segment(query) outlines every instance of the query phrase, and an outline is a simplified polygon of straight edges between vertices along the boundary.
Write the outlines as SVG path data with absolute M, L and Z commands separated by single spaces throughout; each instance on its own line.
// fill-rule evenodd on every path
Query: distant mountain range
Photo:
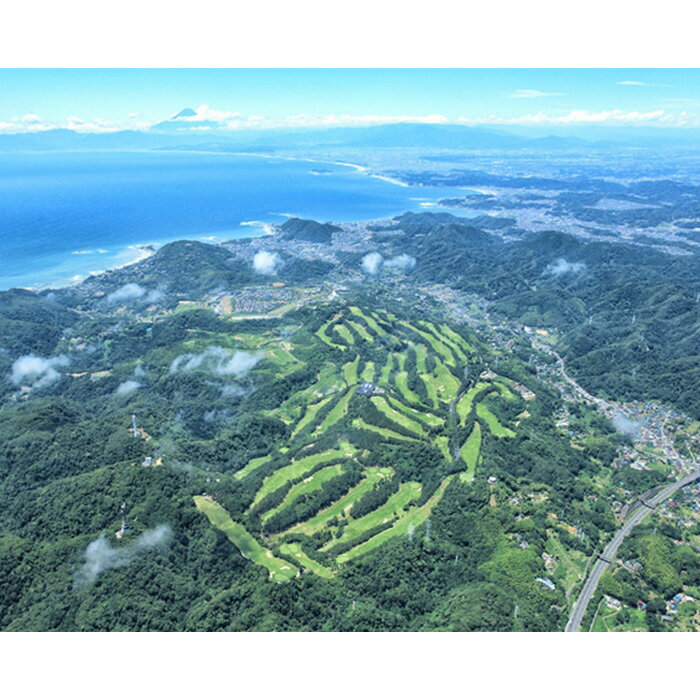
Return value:
M 22 134 L 0 134 L 0 151 L 51 150 L 106 150 L 144 148 L 169 148 L 190 149 L 207 147 L 222 150 L 232 147 L 256 150 L 295 148 L 387 148 L 406 147 L 449 150 L 532 149 L 546 151 L 597 149 L 623 145 L 637 146 L 690 145 L 700 146 L 700 130 L 632 127 L 605 128 L 601 127 L 580 128 L 578 133 L 586 133 L 587 139 L 567 132 L 563 135 L 547 134 L 545 130 L 490 128 L 452 124 L 430 124 L 403 122 L 375 126 L 254 130 L 232 130 L 216 120 L 200 118 L 194 109 L 185 108 L 173 116 L 142 131 L 132 130 L 97 133 L 80 133 L 67 129 L 56 129 Z

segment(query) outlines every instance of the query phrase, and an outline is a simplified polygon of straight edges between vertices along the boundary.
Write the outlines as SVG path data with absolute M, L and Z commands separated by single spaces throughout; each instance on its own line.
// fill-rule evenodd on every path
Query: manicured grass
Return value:
M 515 437 L 515 432 L 502 425 L 494 414 L 483 404 L 479 403 L 476 407 L 477 414 L 480 419 L 484 420 L 492 433 L 493 434 L 498 437 Z
M 375 373 L 375 363 L 371 361 L 367 361 L 361 373 L 361 380 L 364 382 L 373 382 Z
M 337 316 L 324 323 L 316 332 L 317 337 L 329 346 L 338 348 L 345 349 L 345 347 L 334 342 L 331 339 L 327 334 L 329 326 L 337 320 L 338 316 Z
M 416 359 L 416 369 L 418 373 L 427 373 L 426 360 L 428 352 L 426 346 L 421 344 L 415 345 Z
M 340 475 L 343 471 L 343 464 L 335 464 L 321 469 L 302 481 L 293 485 L 287 493 L 284 499 L 279 505 L 263 514 L 261 520 L 266 522 L 275 515 L 291 505 L 298 499 L 304 495 L 320 489 L 323 484 L 332 479 Z
M 456 406 L 456 411 L 460 421 L 460 425 L 464 426 L 468 417 L 472 410 L 474 400 L 478 394 L 490 387 L 490 384 L 483 382 L 478 382 L 475 386 L 469 389 L 460 399 Z
M 356 449 L 348 443 L 344 443 L 338 448 L 312 454 L 295 461 L 277 470 L 265 478 L 261 487 L 258 491 L 252 504 L 251 509 L 268 495 L 278 490 L 293 480 L 300 479 L 313 470 L 321 463 L 334 461 L 352 456 L 356 453 Z
M 392 396 L 387 394 L 386 398 L 390 405 L 399 411 L 405 413 L 409 416 L 421 421 L 427 425 L 433 427 L 438 427 L 444 425 L 444 419 L 431 413 L 420 411 L 414 408 L 407 406 Z
M 298 391 L 286 400 L 279 408 L 272 412 L 278 415 L 284 420 L 284 416 L 292 416 L 297 417 L 302 409 L 305 410 L 308 405 L 316 402 L 320 399 L 346 387 L 345 382 L 338 373 L 337 369 L 332 363 L 328 362 L 322 368 L 319 372 L 318 377 L 315 383 L 305 389 Z
M 397 370 L 401 371 L 405 370 L 406 361 L 406 357 L 405 353 L 393 353 L 393 355 L 396 359 L 397 363 Z
M 355 388 L 353 387 L 346 392 L 324 418 L 320 426 L 316 429 L 315 433 L 319 433 L 334 425 L 345 416 L 350 401 L 355 392 Z
M 244 557 L 267 569 L 271 579 L 277 582 L 285 582 L 298 575 L 299 571 L 293 564 L 273 556 L 271 551 L 264 548 L 251 536 L 243 526 L 233 521 L 228 513 L 222 506 L 203 496 L 194 496 L 195 506 L 206 515 L 212 525 L 226 534 L 228 538 L 239 550 Z
M 421 425 L 404 414 L 391 407 L 383 396 L 375 396 L 370 399 L 377 409 L 382 413 L 390 420 L 404 428 L 410 432 L 422 437 L 425 437 L 425 430 Z
M 292 558 L 296 560 L 300 566 L 313 573 L 324 578 L 331 578 L 335 575 L 331 570 L 317 562 L 307 555 L 302 549 L 300 543 L 283 543 L 279 549 L 280 553 L 286 557 Z
M 405 371 L 400 371 L 395 373 L 395 379 L 396 385 L 403 397 L 403 398 L 412 403 L 421 404 L 420 397 L 408 387 L 408 373 Z
M 445 490 L 451 481 L 454 475 L 450 475 L 444 479 L 434 494 L 424 505 L 414 508 L 404 515 L 391 527 L 379 533 L 373 537 L 337 557 L 337 562 L 341 564 L 375 549 L 396 536 L 407 536 L 410 526 L 417 527 L 426 521 L 432 510 L 442 497 Z
M 346 319 L 346 323 L 356 332 L 358 336 L 368 343 L 373 343 L 374 339 L 373 337 L 362 324 L 359 323 L 350 319 Z
M 446 436 L 439 436 L 435 438 L 434 443 L 448 461 L 452 461 L 452 456 L 449 451 L 449 438 Z
M 292 432 L 291 437 L 295 437 L 298 433 L 313 422 L 318 412 L 335 397 L 329 396 L 314 404 L 307 406 L 305 413 Z
M 433 408 L 438 409 L 440 401 L 438 396 L 438 392 L 435 377 L 431 374 L 422 374 L 418 376 L 424 383 L 429 400 Z
M 337 323 L 333 328 L 334 331 L 349 345 L 353 345 L 355 341 L 354 337 L 348 327 L 341 323 Z
M 461 346 L 467 353 L 471 354 L 475 354 L 475 350 L 468 341 L 455 331 L 451 328 L 445 324 L 441 324 L 440 328 L 444 336 L 450 338 L 457 344 Z
M 451 350 L 433 334 L 420 329 L 409 323 L 401 320 L 400 324 L 419 335 L 429 344 L 432 349 L 444 359 L 447 364 L 454 366 L 457 364 Z
M 241 480 L 261 466 L 271 460 L 273 455 L 268 455 L 251 459 L 245 466 L 234 474 L 234 478 Z
M 357 307 L 353 306 L 350 306 L 349 309 L 352 313 L 362 319 L 367 326 L 376 334 L 380 336 L 387 335 L 385 331 L 379 326 L 375 319 L 365 313 Z
M 358 382 L 358 375 L 357 371 L 360 358 L 358 354 L 353 361 L 345 363 L 342 368 L 342 372 L 345 380 L 348 386 L 355 386 Z
M 398 433 L 389 429 L 369 424 L 359 417 L 353 420 L 353 427 L 358 429 L 365 430 L 376 433 L 387 439 L 391 439 L 405 441 L 415 441 L 415 439 Z
M 437 393 L 443 403 L 451 403 L 456 397 L 460 386 L 460 382 L 440 360 L 436 359 L 435 377 Z
M 494 384 L 500 393 L 503 398 L 510 401 L 517 398 L 507 385 L 506 383 L 500 380 L 495 380 Z
M 443 329 L 447 327 L 442 324 L 439 328 L 431 322 L 425 322 L 425 326 L 443 343 L 452 351 L 454 355 L 462 364 L 466 364 L 468 360 L 467 355 L 460 343 L 457 342 L 453 337 L 446 334 Z
M 395 519 L 401 515 L 407 506 L 420 498 L 422 487 L 419 482 L 406 482 L 401 485 L 398 491 L 390 496 L 387 501 L 375 510 L 357 519 L 350 518 L 340 537 L 330 541 L 319 550 L 326 551 L 336 545 L 347 543 L 361 536 L 366 532 L 382 524 Z
M 389 386 L 391 373 L 393 369 L 393 355 L 388 353 L 386 362 L 382 368 L 378 382 L 380 385 Z
M 472 481 L 474 477 L 480 450 L 482 437 L 480 424 L 476 422 L 468 438 L 460 450 L 460 458 L 464 461 L 467 466 L 467 470 L 460 475 L 460 480 L 467 482 Z
M 310 536 L 320 531 L 334 518 L 346 518 L 353 504 L 380 481 L 393 475 L 393 470 L 385 467 L 370 467 L 365 470 L 366 475 L 361 481 L 338 500 L 305 522 L 297 524 L 282 534 L 299 533 Z

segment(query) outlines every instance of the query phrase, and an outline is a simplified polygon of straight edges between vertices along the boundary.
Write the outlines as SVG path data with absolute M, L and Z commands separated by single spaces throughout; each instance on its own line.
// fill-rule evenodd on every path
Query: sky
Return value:
M 0 71 L 0 133 L 67 127 L 82 131 L 99 131 L 126 128 L 146 128 L 188 107 L 196 110 L 201 118 L 212 118 L 232 129 L 357 125 L 409 120 L 442 123 L 561 126 L 574 124 L 676 126 L 700 126 L 700 69 L 257 69 L 4 69 Z

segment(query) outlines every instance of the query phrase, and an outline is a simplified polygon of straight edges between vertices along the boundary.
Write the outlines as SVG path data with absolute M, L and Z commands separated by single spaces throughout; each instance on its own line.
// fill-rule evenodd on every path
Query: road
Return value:
M 700 469 L 699 469 L 664 488 L 646 501 L 647 506 L 641 506 L 631 514 L 604 550 L 593 567 L 575 603 L 569 620 L 565 629 L 566 632 L 578 632 L 588 605 L 596 590 L 601 577 L 608 567 L 610 563 L 614 561 L 617 551 L 625 538 L 638 523 L 654 508 L 669 498 L 677 491 L 695 481 L 700 479 Z

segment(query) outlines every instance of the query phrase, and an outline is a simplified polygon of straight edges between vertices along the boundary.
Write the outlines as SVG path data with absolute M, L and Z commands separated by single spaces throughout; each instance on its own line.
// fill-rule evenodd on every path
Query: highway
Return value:
M 566 632 L 578 632 L 588 605 L 596 590 L 601 577 L 608 567 L 610 563 L 614 561 L 617 551 L 625 538 L 638 523 L 654 508 L 669 498 L 677 491 L 695 481 L 700 479 L 700 469 L 665 487 L 655 495 L 643 502 L 644 504 L 632 512 L 599 557 L 592 569 L 573 607 L 570 618 L 565 629 Z

